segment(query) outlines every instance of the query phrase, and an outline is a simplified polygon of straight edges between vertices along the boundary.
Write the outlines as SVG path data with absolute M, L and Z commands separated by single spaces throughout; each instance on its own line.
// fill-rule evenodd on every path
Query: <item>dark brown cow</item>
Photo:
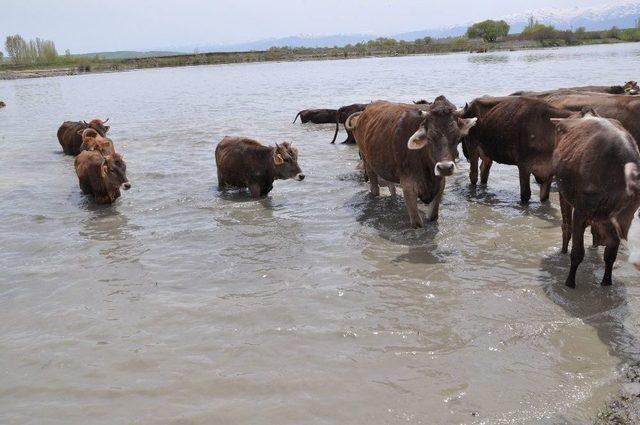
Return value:
M 511 94 L 511 96 L 527 96 L 531 97 L 540 96 L 545 96 L 553 94 L 564 94 L 589 93 L 619 94 L 634 95 L 638 95 L 640 92 L 640 87 L 636 81 L 630 81 L 621 86 L 584 86 L 568 88 L 563 88 L 552 90 L 535 92 L 537 91 L 521 91 Z
M 58 130 L 57 135 L 59 142 L 62 147 L 65 154 L 77 156 L 80 152 L 80 147 L 82 143 L 82 138 L 81 134 L 84 129 L 93 128 L 100 135 L 104 137 L 108 131 L 110 127 L 104 124 L 110 119 L 103 120 L 93 119 L 88 123 L 84 121 L 77 122 L 67 121 L 62 124 Z
M 557 147 L 554 157 L 563 220 L 562 231 L 563 235 L 562 252 L 567 253 L 569 240 L 573 238 L 570 273 L 566 281 L 566 286 L 575 287 L 576 271 L 584 256 L 584 232 L 589 224 L 606 247 L 604 255 L 605 271 L 601 285 L 611 285 L 612 269 L 617 255 L 620 239 L 626 239 L 633 219 L 640 205 L 640 154 L 636 142 L 618 121 L 600 117 L 592 110 L 585 110 L 577 117 L 554 120 L 557 127 Z
M 336 127 L 333 139 L 331 144 L 334 144 L 338 134 L 340 124 L 344 124 L 349 116 L 353 115 L 355 113 L 363 111 L 369 104 L 353 104 L 351 105 L 343 106 L 337 110 L 336 119 Z M 347 139 L 341 143 L 345 144 L 355 144 L 355 140 L 351 131 L 345 129 L 347 133 Z
M 591 107 L 597 111 L 600 116 L 607 118 L 618 120 L 629 133 L 633 136 L 636 141 L 640 143 L 640 97 L 630 96 L 599 94 L 572 94 L 570 95 L 550 95 L 543 98 L 550 104 L 558 108 L 569 110 L 575 112 L 579 112 L 584 108 Z
M 476 185 L 478 177 L 478 159 L 482 158 L 481 177 L 481 184 L 486 184 L 493 161 L 504 164 L 516 165 L 519 171 L 521 203 L 527 204 L 531 198 L 530 177 L 531 173 L 541 185 L 540 198 L 541 202 L 548 201 L 553 175 L 552 158 L 555 145 L 555 126 L 550 122 L 550 118 L 568 117 L 572 113 L 551 106 L 541 100 L 523 97 L 509 97 L 495 98 L 488 97 L 477 99 L 465 107 L 463 118 L 478 118 L 478 124 L 472 128 L 464 142 L 464 150 L 470 162 L 470 183 Z
M 112 140 L 109 138 L 101 136 L 97 131 L 92 128 L 88 128 L 81 131 L 82 143 L 80 147 L 80 151 L 96 151 L 100 152 L 103 156 L 112 155 L 116 153 Z
M 336 121 L 337 110 L 333 109 L 309 109 L 298 112 L 293 122 L 295 123 L 299 116 L 303 124 L 310 122 L 314 124 L 324 124 L 335 123 Z
M 298 164 L 298 150 L 289 143 L 283 143 L 274 147 L 265 146 L 254 140 L 240 137 L 232 137 L 226 136 L 217 146 L 215 152 L 219 188 L 222 190 L 229 186 L 243 188 L 247 187 L 254 198 L 265 196 L 272 190 L 274 179 L 294 179 L 300 181 L 305 178 Z
M 379 196 L 379 178 L 401 185 L 412 227 L 423 227 L 423 220 L 419 213 L 417 206 L 417 198 L 428 205 L 427 219 L 432 222 L 438 219 L 439 205 L 443 195 L 446 177 L 451 175 L 455 170 L 454 152 L 460 139 L 475 123 L 475 119 L 464 120 L 459 118 L 455 107 L 444 96 L 440 96 L 425 110 L 424 105 L 400 104 L 380 101 L 372 103 L 363 111 L 353 115 L 346 121 L 346 128 L 353 131 L 362 156 L 364 167 L 368 176 L 372 195 Z
M 95 196 L 94 197 L 97 204 L 109 204 L 113 202 L 121 195 L 120 188 L 127 190 L 131 187 L 126 175 L 126 165 L 122 157 L 118 154 L 103 156 L 99 151 L 83 151 L 75 158 L 75 167 L 79 180 L 79 184 L 83 193 Z

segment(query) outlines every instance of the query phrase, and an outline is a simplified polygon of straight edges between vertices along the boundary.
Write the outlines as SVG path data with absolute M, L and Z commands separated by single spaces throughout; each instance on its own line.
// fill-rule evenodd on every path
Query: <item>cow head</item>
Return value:
M 624 86 L 624 92 L 629 95 L 638 95 L 640 92 L 640 87 L 636 81 L 628 81 Z
M 436 163 L 434 173 L 438 176 L 449 176 L 453 174 L 455 167 L 454 159 L 456 155 L 457 145 L 462 137 L 466 135 L 476 122 L 477 118 L 461 118 L 460 111 L 443 96 L 438 96 L 428 109 L 420 112 L 423 119 L 418 130 L 412 135 L 407 144 L 409 150 L 427 149 L 432 160 Z
M 117 191 L 121 188 L 128 190 L 131 186 L 126 175 L 126 164 L 121 155 L 116 153 L 117 154 L 105 156 L 101 168 L 101 174 L 103 179 L 111 191 L 112 190 Z
M 273 155 L 273 160 L 275 171 L 275 177 L 279 179 L 294 179 L 300 181 L 304 180 L 305 176 L 302 172 L 298 164 L 298 150 L 289 143 L 285 142 L 280 145 L 276 143 Z
M 109 117 L 107 119 L 103 121 L 99 119 L 94 119 L 92 120 L 88 123 L 84 122 L 87 128 L 92 128 L 97 131 L 98 134 L 104 137 L 107 133 L 111 127 L 104 125 L 109 121 Z

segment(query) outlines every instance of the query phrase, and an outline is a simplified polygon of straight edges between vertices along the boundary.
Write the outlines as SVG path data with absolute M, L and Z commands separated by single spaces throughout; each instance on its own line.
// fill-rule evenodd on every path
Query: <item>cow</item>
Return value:
M 519 91 L 511 94 L 511 96 L 544 96 L 552 94 L 566 94 L 589 93 L 619 94 L 634 95 L 638 95 L 640 92 L 640 87 L 636 81 L 629 81 L 622 86 L 618 85 L 614 86 L 583 86 L 568 88 L 563 88 L 552 90 L 536 92 L 537 91 Z
M 83 121 L 76 122 L 68 121 L 64 122 L 58 129 L 57 136 L 64 153 L 68 155 L 78 155 L 80 152 L 80 147 L 82 143 L 82 130 L 89 128 L 93 128 L 101 136 L 105 137 L 111 126 L 104 125 L 109 121 L 108 117 L 106 120 L 94 119 L 89 122 Z
M 439 96 L 427 109 L 424 105 L 402 104 L 379 101 L 372 103 L 363 111 L 350 116 L 345 124 L 347 129 L 353 132 L 362 157 L 364 168 L 369 179 L 370 191 L 373 196 L 379 196 L 379 178 L 392 183 L 399 183 L 402 188 L 412 227 L 422 227 L 424 223 L 417 207 L 417 198 L 428 205 L 427 220 L 437 221 L 439 213 L 439 205 L 443 195 L 446 177 L 452 175 L 455 169 L 455 151 L 462 135 L 466 134 L 475 123 L 476 119 L 460 119 L 456 107 L 443 96 Z
M 565 95 L 559 94 L 546 96 L 542 98 L 551 105 L 555 107 L 572 111 L 576 113 L 581 111 L 584 107 L 593 107 L 602 117 L 618 120 L 628 132 L 633 136 L 636 141 L 640 143 L 640 97 L 630 96 L 599 94 L 592 94 L 584 93 Z
M 557 146 L 553 159 L 559 192 L 562 215 L 562 253 L 567 253 L 569 242 L 573 237 L 570 272 L 565 284 L 573 289 L 576 285 L 576 271 L 584 256 L 584 231 L 589 224 L 605 246 L 604 258 L 605 264 L 605 272 L 601 284 L 607 286 L 612 284 L 612 270 L 617 254 L 620 240 L 627 238 L 631 223 L 640 205 L 640 152 L 634 139 L 618 121 L 601 117 L 592 108 L 585 108 L 578 116 L 562 119 L 551 119 L 557 127 Z
M 215 153 L 219 189 L 223 190 L 229 187 L 248 188 L 253 198 L 265 197 L 272 189 L 274 180 L 281 179 L 294 179 L 301 182 L 305 177 L 298 164 L 298 150 L 289 143 L 276 144 L 275 147 L 265 146 L 254 140 L 247 138 L 225 136 L 216 148 Z
M 126 175 L 126 165 L 121 155 L 117 154 L 103 156 L 99 151 L 82 151 L 75 159 L 75 167 L 79 182 L 82 192 L 88 195 L 93 195 L 97 204 L 112 204 L 121 194 L 120 189 L 128 190 L 131 186 Z
M 464 108 L 463 118 L 477 118 L 478 122 L 471 130 L 463 142 L 464 152 L 470 163 L 470 183 L 476 186 L 478 178 L 478 160 L 482 158 L 481 173 L 481 184 L 487 184 L 492 162 L 518 166 L 520 185 L 520 202 L 527 205 L 531 197 L 530 176 L 532 173 L 540 185 L 540 202 L 548 201 L 553 175 L 552 158 L 555 145 L 556 131 L 549 118 L 568 118 L 572 113 L 551 106 L 541 100 L 524 97 L 482 97 L 474 100 Z
M 81 131 L 82 143 L 80 147 L 80 151 L 99 151 L 103 156 L 112 155 L 116 153 L 112 140 L 109 138 L 101 136 L 94 128 L 88 128 Z
M 0 101 L 0 108 L 2 108 L 6 107 L 6 103 L 4 101 Z
M 635 217 L 630 228 L 628 237 L 630 254 L 629 255 L 629 262 L 633 264 L 638 271 L 640 271 L 640 209 L 635 215 Z
M 299 116 L 303 124 L 310 122 L 314 124 L 328 124 L 336 122 L 336 116 L 338 111 L 334 109 L 309 109 L 305 110 L 299 111 L 294 119 L 294 124 Z
M 339 125 L 345 123 L 347 118 L 355 113 L 363 111 L 369 104 L 353 104 L 351 105 L 343 106 L 337 110 L 336 117 L 335 121 L 336 127 L 333 139 L 331 145 L 335 143 L 338 133 L 339 129 Z M 355 144 L 355 140 L 353 137 L 353 133 L 347 130 L 347 139 L 341 143 L 346 144 Z

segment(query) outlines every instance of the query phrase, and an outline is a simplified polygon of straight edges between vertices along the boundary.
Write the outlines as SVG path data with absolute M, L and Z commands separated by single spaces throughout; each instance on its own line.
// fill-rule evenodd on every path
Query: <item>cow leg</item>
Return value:
M 440 184 L 438 192 L 435 198 L 427 205 L 427 209 L 426 216 L 428 221 L 433 222 L 437 221 L 439 216 L 439 206 L 441 202 L 443 196 L 445 185 L 445 180 L 446 179 L 442 178 Z
M 491 167 L 492 167 L 493 161 L 491 158 L 482 156 L 481 172 L 480 179 L 481 185 L 487 185 Z
M 571 253 L 571 266 L 569 275 L 566 281 L 566 286 L 573 288 L 576 287 L 575 278 L 578 267 L 583 260 L 584 256 L 584 233 L 586 226 L 586 219 L 583 217 L 574 210 L 573 212 L 572 225 L 572 233 L 573 241 Z
M 602 244 L 601 243 L 597 228 L 595 227 L 597 226 L 593 225 L 591 226 L 592 242 L 592 247 L 597 247 Z
M 364 165 L 366 174 L 369 180 L 370 192 L 374 197 L 378 197 L 380 194 L 380 189 L 379 185 L 378 178 L 374 171 L 368 164 L 364 159 L 363 161 Z
M 568 251 L 568 246 L 571 239 L 572 213 L 572 207 L 564 198 L 560 193 L 560 204 L 562 216 L 562 248 L 561 252 L 565 255 Z
M 528 170 L 523 167 L 519 167 L 520 189 L 521 202 L 523 205 L 527 205 L 531 197 L 530 178 L 530 174 L 529 170 Z
M 420 214 L 417 204 L 417 195 L 414 189 L 414 185 L 411 181 L 401 180 L 401 184 L 403 191 L 405 202 L 406 207 L 409 214 L 410 221 L 413 228 L 418 228 L 423 227 L 423 220 Z
M 252 184 L 248 186 L 248 188 L 253 198 L 260 198 L 261 196 L 261 188 L 259 184 Z
M 396 188 L 395 184 L 391 183 L 389 183 L 388 186 L 389 191 L 391 196 L 396 196 L 397 192 L 396 193 Z
M 542 182 L 540 188 L 540 201 L 543 202 L 547 202 L 549 199 L 551 186 L 553 181 L 553 176 L 550 176 L 547 180 Z
M 617 256 L 620 240 L 615 234 L 607 243 L 604 254 L 605 268 L 605 272 L 601 284 L 603 286 L 608 286 L 612 285 L 612 270 Z
M 471 141 L 470 143 L 466 138 L 463 142 L 465 148 L 466 146 L 466 151 L 468 155 L 468 159 L 470 166 L 469 176 L 470 182 L 473 186 L 477 185 L 478 177 L 478 169 L 479 153 L 477 147 L 472 146 Z

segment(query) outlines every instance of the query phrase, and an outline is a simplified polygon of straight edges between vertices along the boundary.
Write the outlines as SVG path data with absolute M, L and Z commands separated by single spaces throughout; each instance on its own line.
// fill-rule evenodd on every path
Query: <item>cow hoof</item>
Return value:
M 610 279 L 603 279 L 601 283 L 601 286 L 611 286 L 612 284 L 612 280 Z
M 568 248 L 562 248 L 561 251 L 562 254 L 567 254 L 568 252 Z
M 565 284 L 568 287 L 574 289 L 576 286 L 575 281 L 567 280 Z

